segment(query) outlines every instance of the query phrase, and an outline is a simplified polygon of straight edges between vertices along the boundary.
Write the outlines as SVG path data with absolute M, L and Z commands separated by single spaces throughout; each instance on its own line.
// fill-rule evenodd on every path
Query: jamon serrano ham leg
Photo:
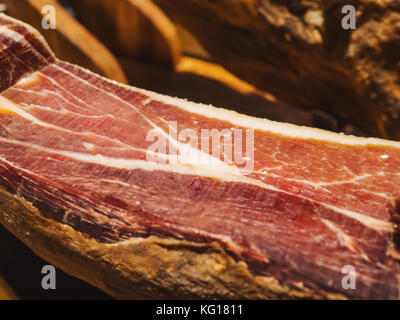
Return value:
M 81 68 L 56 59 L 38 34 L 28 26 L 1 14 L 0 19 L 1 114 L 0 121 L 0 222 L 20 238 L 39 255 L 71 274 L 87 281 L 118 298 L 146 297 L 151 298 L 368 298 L 395 299 L 399 298 L 398 203 L 400 196 L 400 142 L 359 138 L 244 116 L 234 112 L 172 98 L 110 81 Z M 216 129 L 219 133 L 239 132 L 243 134 L 242 156 L 253 161 L 236 164 L 197 145 L 183 133 L 201 132 Z M 356 288 L 350 289 L 344 284 L 344 266 L 352 266 L 356 273 Z M 168 148 L 156 151 L 149 133 L 156 135 Z M 208 153 L 212 163 L 196 162 L 197 157 Z

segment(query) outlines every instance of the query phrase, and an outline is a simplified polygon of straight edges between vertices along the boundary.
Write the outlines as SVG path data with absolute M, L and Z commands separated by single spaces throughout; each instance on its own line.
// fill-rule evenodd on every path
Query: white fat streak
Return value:
M 116 85 L 134 91 L 140 92 L 147 95 L 152 99 L 178 107 L 188 112 L 223 121 L 227 121 L 234 125 L 240 126 L 273 133 L 294 138 L 312 139 L 349 145 L 358 146 L 366 146 L 370 145 L 400 148 L 400 143 L 391 141 L 373 138 L 361 138 L 333 133 L 328 131 L 272 121 L 265 119 L 260 119 L 240 114 L 236 112 L 202 104 L 192 102 L 155 93 L 150 91 L 124 85 L 107 79 L 102 77 L 103 79 Z M 160 165 L 138 160 L 133 160 L 117 159 L 65 152 L 65 155 L 69 156 L 78 160 L 87 161 L 102 164 L 108 166 L 112 166 L 124 168 L 137 168 L 151 170 L 162 170 L 173 171 L 185 174 L 192 174 L 222 178 L 226 181 L 226 169 L 229 169 L 230 181 L 239 181 L 245 179 L 241 182 L 256 184 L 262 187 L 276 191 L 282 191 L 277 188 L 260 183 L 252 179 L 237 176 L 237 170 L 232 171 L 233 167 L 227 166 L 223 166 L 223 171 L 219 164 L 211 167 L 217 170 L 210 170 L 210 166 L 191 167 L 190 169 L 181 165 Z M 393 231 L 393 227 L 391 223 L 328 205 L 322 204 L 323 205 L 357 220 L 369 227 L 376 230 L 387 231 Z M 44 59 L 42 55 L 21 35 L 3 26 L 0 26 L 0 32 L 9 36 L 14 40 L 30 46 L 32 50 L 39 58 Z M 39 39 L 47 50 L 52 53 L 46 42 L 37 30 L 26 24 L 0 13 L 1 18 L 9 20 L 22 25 Z M 6 102 L 3 106 L 10 107 L 11 110 L 37 124 L 37 119 L 26 113 L 22 115 L 23 111 L 18 108 L 13 107 L 10 103 Z M 94 75 L 90 70 L 85 71 Z M 0 98 L 0 102 L 4 103 L 3 99 Z M 29 78 L 25 80 L 33 80 Z
M 347 135 L 340 133 L 336 133 L 320 129 L 273 121 L 271 120 L 258 118 L 238 113 L 234 111 L 194 102 L 189 101 L 175 97 L 171 97 L 136 87 L 123 84 L 98 75 L 89 70 L 76 65 L 71 65 L 75 68 L 102 79 L 119 87 L 127 89 L 133 92 L 138 92 L 146 95 L 153 100 L 174 106 L 191 113 L 201 115 L 209 118 L 228 122 L 233 125 L 261 131 L 273 133 L 292 138 L 310 139 L 327 142 L 338 143 L 343 145 L 356 146 L 379 146 L 400 148 L 400 142 L 375 138 L 366 138 Z
M 44 127 L 67 132 L 75 134 L 77 134 L 77 132 L 57 126 L 40 120 L 29 113 L 20 108 L 17 104 L 14 103 L 8 99 L 0 95 L 0 108 L 2 109 L 6 109 L 12 112 L 29 121 L 34 124 Z
M 157 101 L 176 106 L 191 113 L 199 114 L 210 118 L 229 122 L 234 125 L 279 134 L 287 137 L 319 140 L 353 146 L 382 146 L 400 148 L 400 142 L 386 140 L 374 138 L 362 138 L 340 134 L 318 129 L 277 122 L 266 119 L 262 119 L 240 114 L 234 111 L 214 107 L 214 106 L 190 102 L 186 100 L 171 97 L 146 90 L 122 84 L 112 80 L 107 79 L 79 66 L 73 65 L 76 69 L 82 70 L 96 77 L 99 77 L 117 86 L 142 93 Z M 314 202 L 354 219 L 368 227 L 377 231 L 388 232 L 393 232 L 393 223 L 377 219 L 354 212 L 315 201 Z M 271 186 L 265 184 L 253 179 L 243 177 L 247 183 L 255 184 L 274 191 L 286 192 Z M 169 166 L 162 165 L 160 170 L 169 170 Z M 232 171 L 232 167 L 226 166 Z M 203 176 L 202 172 L 197 173 Z
M 322 141 L 330 142 L 353 146 L 382 146 L 400 148 L 400 142 L 374 138 L 363 138 L 331 132 L 325 130 L 295 125 L 287 123 L 283 123 L 270 120 L 257 118 L 241 114 L 234 111 L 218 108 L 211 105 L 207 105 L 191 102 L 183 99 L 170 97 L 139 88 L 135 88 L 137 91 L 147 95 L 155 100 L 178 107 L 188 112 L 201 115 L 212 119 L 216 119 L 229 122 L 233 125 L 268 132 L 285 136 L 292 138 L 311 139 Z
M 239 114 L 235 112 L 231 111 L 189 102 L 179 99 L 160 95 L 149 91 L 123 85 L 116 82 L 103 78 L 106 80 L 117 85 L 142 92 L 157 100 L 174 105 L 177 105 L 190 112 L 197 113 L 205 115 L 209 114 L 210 118 L 225 120 L 237 125 L 282 134 L 279 130 L 283 128 L 296 129 L 290 133 L 290 129 L 285 135 L 289 136 L 328 141 L 351 145 L 358 145 L 363 146 L 370 145 L 389 146 L 399 148 L 400 143 L 385 140 L 370 138 L 360 138 L 336 134 L 321 130 L 279 123 L 264 119 L 259 119 Z M 239 175 L 236 167 L 226 165 L 226 163 L 209 165 L 193 165 L 190 163 L 170 164 L 166 165 L 137 160 L 118 159 L 106 157 L 100 155 L 96 156 L 71 152 L 52 150 L 48 149 L 47 151 L 63 154 L 79 161 L 84 161 L 117 168 L 126 169 L 140 169 L 153 171 L 157 170 L 208 177 L 231 182 L 241 182 L 256 185 L 265 189 L 292 194 L 272 186 L 267 185 L 256 180 Z M 313 202 L 333 210 L 358 221 L 368 227 L 380 232 L 393 232 L 393 224 L 389 222 L 380 220 L 347 210 L 315 201 Z M 0 96 L 0 102 L 4 108 L 8 108 L 18 114 L 36 123 L 40 121 L 17 107 L 12 102 L 5 98 Z M 311 200 L 294 194 L 293 195 L 307 200 Z M 318 135 L 311 137 L 311 134 L 322 133 Z M 194 108 L 192 111 L 190 107 L 185 107 L 186 104 Z M 96 76 L 93 72 L 86 71 Z M 77 68 L 85 70 L 85 69 L 75 66 Z M 120 100 L 127 104 L 127 101 Z M 338 141 L 337 137 L 342 137 Z M 39 124 L 46 125 L 44 122 Z M 204 111 L 199 113 L 200 110 Z
M 233 171 L 237 174 L 239 173 L 239 169 L 235 166 L 229 165 L 219 159 L 208 154 L 201 150 L 193 148 L 191 145 L 185 144 L 174 139 L 167 133 L 146 117 L 142 115 L 145 120 L 164 137 L 169 141 L 172 146 L 176 148 L 179 152 L 176 159 L 180 163 L 193 166 L 200 166 L 203 168 L 210 164 L 217 165 L 219 169 L 223 168 L 226 171 Z M 7 109 L 32 122 L 33 123 L 44 127 L 51 128 L 68 132 L 75 133 L 75 132 L 61 127 L 44 122 L 18 107 L 16 104 L 4 97 L 0 96 L 0 105 L 5 109 Z M 168 155 L 157 154 L 148 150 L 136 148 L 126 145 L 131 149 L 145 152 L 166 160 L 171 161 L 175 160 L 174 156 Z M 113 96 L 122 102 L 128 104 L 128 103 L 120 99 L 119 97 L 112 95 Z M 132 106 L 132 107 L 140 116 L 140 112 Z M 29 76 L 30 79 L 37 74 L 35 73 Z M 78 78 L 78 80 L 83 81 L 82 79 Z M 76 77 L 76 76 L 71 73 L 72 76 Z M 36 105 L 32 105 L 33 107 L 37 107 Z M 47 107 L 39 107 L 43 109 Z M 87 145 L 83 144 L 86 148 Z M 26 81 L 24 78 L 22 81 Z M 28 79 L 27 81 L 33 81 Z M 21 84 L 21 81 L 17 84 Z M 97 89 L 102 91 L 101 89 Z
M 8 110 L 36 124 L 39 124 L 47 127 L 51 126 L 47 123 L 43 122 L 39 120 L 27 112 L 26 112 L 20 108 L 13 102 L 6 98 L 0 95 L 0 108 Z
M 44 38 L 39 31 L 32 27 L 32 26 L 21 21 L 13 18 L 3 13 L 0 13 L 1 18 L 12 22 L 18 25 L 22 26 L 30 32 L 36 39 L 40 41 L 44 48 L 48 51 L 51 56 L 55 59 L 55 56 Z M 32 50 L 35 55 L 44 61 L 48 61 L 32 46 L 32 44 L 27 41 L 24 36 L 14 31 L 9 29 L 5 26 L 0 26 L 0 32 L 8 36 L 12 39 L 17 42 L 21 42 L 25 45 L 29 46 Z
M 166 165 L 142 160 L 134 160 L 110 158 L 99 155 L 95 156 L 72 152 L 52 150 L 46 150 L 44 151 L 56 152 L 72 158 L 76 160 L 117 168 L 130 170 L 139 169 L 150 171 L 163 171 L 172 172 L 180 174 L 191 175 L 213 178 L 225 182 L 238 182 L 255 185 L 264 189 L 276 192 L 281 192 L 299 197 L 313 202 L 358 221 L 368 227 L 377 231 L 386 232 L 393 232 L 393 223 L 381 220 L 355 212 L 329 205 L 290 193 L 275 187 L 244 176 L 238 175 L 236 169 L 229 166 L 213 165 L 194 165 L 187 166 L 183 164 L 170 164 Z
M 18 107 L 15 103 L 0 95 L 0 106 L 4 109 L 6 109 L 35 124 L 40 126 L 63 131 L 71 133 L 76 134 L 76 132 L 57 126 L 44 122 Z M 185 157 L 183 152 L 181 152 L 178 158 L 180 163 L 185 164 L 192 166 L 197 162 L 193 161 L 200 158 L 205 160 L 205 156 L 200 153 L 203 152 L 194 148 L 191 156 Z M 195 166 L 202 168 L 207 168 L 209 163 L 211 163 L 214 165 L 218 165 L 218 169 L 227 172 L 238 174 L 239 170 L 236 167 L 228 165 L 218 159 L 218 161 L 212 161 L 210 160 L 204 164 L 200 163 Z M 161 160 L 162 159 L 167 160 L 174 158 L 169 155 L 164 155 L 155 153 L 148 150 L 137 148 L 127 145 L 127 150 L 129 149 L 138 151 L 142 151 L 157 157 Z M 183 151 L 186 146 L 176 141 L 171 139 L 171 143 L 176 147 Z M 94 144 L 82 143 L 89 150 L 93 150 Z M 167 134 L 160 129 L 163 134 L 167 137 L 169 137 Z M 93 135 L 98 136 L 97 134 L 92 133 Z M 98 137 L 105 138 L 107 137 L 100 136 Z M 116 141 L 122 144 L 122 142 Z M 177 143 L 173 143 L 174 141 Z M 211 159 L 213 160 L 217 158 Z
M 83 142 L 82 144 L 86 149 L 91 150 L 91 151 L 95 149 L 95 145 L 91 143 L 89 143 Z
M 243 172 L 245 172 L 250 174 L 253 173 L 258 173 L 263 177 L 269 177 L 284 178 L 285 180 L 299 183 L 309 185 L 315 188 L 320 188 L 339 185 L 350 184 L 369 178 L 374 176 L 371 174 L 366 174 L 358 176 L 356 176 L 353 178 L 347 180 L 328 182 L 314 182 L 303 179 L 299 179 L 283 177 L 273 173 L 269 173 L 260 171 L 256 172 L 257 171 L 249 171 L 247 170 Z M 385 173 L 381 172 L 376 174 L 377 175 L 385 175 L 383 174 Z M 373 194 L 377 194 L 379 193 L 375 193 Z
M 26 86 L 34 83 L 39 80 L 39 77 L 37 72 L 35 72 L 33 73 L 23 77 L 18 81 L 16 85 L 21 86 Z M 19 89 L 17 88 L 13 88 L 11 89 L 17 90 Z M 20 89 L 18 90 L 23 90 L 24 89 Z
M 264 189 L 276 192 L 281 192 L 298 197 L 303 199 L 308 200 L 358 221 L 367 227 L 375 230 L 379 232 L 393 232 L 393 223 L 384 221 L 371 217 L 316 201 L 279 189 L 274 186 L 268 185 L 244 176 L 238 175 L 236 170 L 232 167 L 215 165 L 193 166 L 194 165 L 187 166 L 180 164 L 162 164 L 141 160 L 112 158 L 100 155 L 92 155 L 74 152 L 57 150 L 14 140 L 0 138 L 0 140 L 8 143 L 12 143 L 38 149 L 43 151 L 57 154 L 71 158 L 75 160 L 121 169 L 132 170 L 139 169 L 149 171 L 160 171 L 173 172 L 179 174 L 192 175 L 213 178 L 220 181 L 227 182 L 238 182 L 255 185 Z
M 26 172 L 33 176 L 37 177 L 38 175 L 35 173 L 25 168 L 22 168 L 9 161 L 5 158 L 0 156 L 0 160 L 5 163 L 12 167 L 19 169 L 21 171 Z
M 42 121 L 19 107 L 14 103 L 6 98 L 0 95 L 0 109 L 6 109 L 35 124 L 44 127 L 79 135 L 86 136 L 92 135 L 100 138 L 120 144 L 126 147 L 126 149 L 138 151 L 148 152 L 147 150 L 133 147 L 118 140 L 114 139 L 91 132 L 77 132 L 61 127 Z
M 381 220 L 368 216 L 355 212 L 333 206 L 328 204 L 317 202 L 315 202 L 330 209 L 334 211 L 339 212 L 344 215 L 348 217 L 358 221 L 368 227 L 377 231 L 388 232 L 392 232 L 394 231 L 394 227 L 392 223 L 387 221 Z
M 234 166 L 230 166 L 218 158 L 211 155 L 207 153 L 200 149 L 193 148 L 190 144 L 186 144 L 174 139 L 167 133 L 161 128 L 155 124 L 155 123 L 145 116 L 134 106 L 116 95 L 102 89 L 84 80 L 72 73 L 56 65 L 55 66 L 56 68 L 65 73 L 68 74 L 75 79 L 115 99 L 121 103 L 126 105 L 133 109 L 140 116 L 156 130 L 161 134 L 162 134 L 164 138 L 168 140 L 171 145 L 179 151 L 179 155 L 177 156 L 177 160 L 181 163 L 187 165 L 192 165 L 206 167 L 210 164 L 217 165 L 219 169 L 223 169 L 224 172 L 232 171 L 236 172 L 240 171 Z M 172 156 L 167 157 L 172 160 L 175 158 Z
M 102 179 L 102 181 L 110 183 L 115 184 L 121 185 L 125 187 L 135 188 L 139 188 L 137 186 L 131 185 L 127 183 L 117 180 L 107 179 Z
M 36 147 L 49 152 L 53 152 L 67 156 L 68 156 L 77 160 L 90 162 L 122 169 L 137 169 L 141 168 L 149 170 L 165 170 L 165 165 L 138 160 L 134 160 L 111 158 L 98 155 L 95 156 L 91 155 L 73 152 L 62 151 L 36 146 Z M 173 165 L 171 166 L 179 168 L 183 165 L 187 165 L 185 167 L 190 168 L 189 171 L 181 172 L 184 174 L 188 174 L 188 173 L 205 176 L 210 176 L 216 178 L 220 178 L 224 176 L 231 175 L 235 176 L 239 175 L 239 171 L 236 167 L 228 165 L 221 161 L 212 165 L 204 164 L 193 165 L 189 160 L 186 164 L 183 160 L 180 164 Z M 18 107 L 15 103 L 0 95 L 0 107 L 8 110 L 30 121 L 35 124 L 45 127 L 57 129 L 62 129 L 68 132 L 76 133 L 75 132 L 49 124 L 40 120 Z M 19 143 L 27 146 L 34 147 L 32 144 Z M 6 141 L 11 141 L 9 140 L 0 139 Z M 214 175 L 219 172 L 221 174 Z M 15 140 L 13 143 L 17 143 Z
M 46 152 L 53 153 L 74 159 L 75 160 L 120 169 L 130 170 L 141 169 L 148 171 L 165 171 L 189 175 L 203 176 L 225 181 L 240 182 L 248 182 L 253 180 L 237 175 L 237 169 L 229 166 L 210 165 L 186 166 L 182 164 L 162 164 L 143 160 L 114 158 L 105 156 L 99 154 L 95 155 L 87 154 L 76 152 L 53 149 L 20 141 L 7 139 L 0 137 L 0 141 L 11 143 L 41 150 Z M 275 192 L 280 189 L 274 188 Z
M 341 244 L 349 249 L 349 250 L 361 255 L 362 258 L 367 261 L 370 261 L 369 257 L 363 252 L 360 253 L 358 249 L 356 244 L 353 240 L 353 238 L 348 235 L 333 223 L 330 221 L 325 219 L 321 219 L 322 222 L 330 229 L 337 234 L 337 238 L 338 237 Z

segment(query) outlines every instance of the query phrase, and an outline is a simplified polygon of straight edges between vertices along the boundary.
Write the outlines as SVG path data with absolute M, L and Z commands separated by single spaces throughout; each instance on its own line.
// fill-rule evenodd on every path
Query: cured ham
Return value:
M 216 242 L 237 261 L 245 262 L 253 275 L 275 278 L 280 284 L 300 291 L 317 288 L 349 298 L 369 298 L 394 299 L 399 297 L 399 237 L 398 232 L 400 188 L 400 143 L 372 138 L 359 138 L 255 118 L 229 111 L 165 96 L 110 81 L 81 68 L 56 59 L 38 33 L 30 27 L 2 14 L 0 20 L 0 184 L 3 189 L 30 202 L 47 218 L 69 227 L 100 243 L 117 244 L 128 239 L 149 237 L 170 238 L 202 243 Z M 344 266 L 353 266 L 356 273 L 356 289 L 343 287 Z M 222 136 L 241 137 L 240 145 L 235 144 L 230 157 Z M 213 130 L 221 134 L 217 140 L 222 142 L 212 149 L 213 135 L 201 135 Z

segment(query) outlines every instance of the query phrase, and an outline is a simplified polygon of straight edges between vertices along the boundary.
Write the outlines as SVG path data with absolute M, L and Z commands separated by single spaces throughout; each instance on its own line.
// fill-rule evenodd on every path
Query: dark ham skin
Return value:
M 307 137 L 308 129 L 254 119 L 209 107 L 167 98 L 138 89 L 120 85 L 74 65 L 54 59 L 44 44 L 27 27 L 0 15 L 0 25 L 21 34 L 31 45 L 30 51 L 24 42 L 15 42 L 8 32 L 0 30 L 1 95 L 0 100 L 0 185 L 8 191 L 32 203 L 46 217 L 68 226 L 101 243 L 117 243 L 131 238 L 155 236 L 202 242 L 218 242 L 236 261 L 245 261 L 253 274 L 275 278 L 283 285 L 295 288 L 318 288 L 354 299 L 398 299 L 400 267 L 398 262 L 400 178 L 400 144 L 383 140 L 354 138 L 315 130 L 315 137 Z M 169 122 L 177 122 L 177 130 L 226 129 L 254 129 L 255 166 L 251 170 L 238 166 L 221 166 L 225 173 L 211 168 L 198 169 L 194 164 L 182 163 L 177 165 L 148 163 L 146 156 L 153 141 L 147 141 L 146 135 L 152 128 L 169 133 Z M 354 291 L 342 288 L 342 267 L 352 265 L 357 271 L 357 286 Z M 169 156 L 175 147 L 166 150 Z M 262 122 L 263 128 L 253 124 Z
M 3 29 L 0 33 L 0 66 L 0 91 L 3 91 L 15 83 L 19 78 L 28 73 L 36 70 L 47 65 L 48 64 L 55 61 L 54 55 L 38 36 L 37 32 L 33 33 L 24 25 L 20 23 L 15 23 L 15 21 L 10 21 L 6 16 L 0 16 L 0 26 L 3 28 L 8 28 L 7 34 Z M 10 36 L 9 32 L 13 32 L 18 35 L 24 40 L 17 41 Z M 33 47 L 26 46 L 25 41 L 31 44 Z M 32 54 L 32 50 L 36 50 L 36 54 Z

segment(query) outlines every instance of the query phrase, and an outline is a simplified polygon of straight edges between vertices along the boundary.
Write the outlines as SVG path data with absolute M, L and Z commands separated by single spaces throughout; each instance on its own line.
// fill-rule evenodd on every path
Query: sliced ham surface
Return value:
M 202 242 L 217 242 L 238 261 L 245 261 L 253 274 L 277 278 L 280 283 L 295 288 L 320 288 L 352 298 L 399 299 L 400 282 L 398 221 L 400 213 L 400 143 L 386 140 L 359 138 L 245 116 L 234 112 L 165 96 L 110 81 L 81 68 L 56 59 L 41 36 L 30 27 L 4 15 L 0 16 L 0 185 L 7 190 L 31 202 L 47 217 L 69 226 L 100 242 L 115 243 L 134 237 L 160 236 Z M 189 139 L 184 133 L 206 130 L 242 135 L 240 163 L 226 161 L 223 151 L 216 154 Z M 345 289 L 343 283 L 345 265 L 356 269 L 356 289 Z M 149 139 L 149 133 L 158 134 L 158 141 L 168 146 L 164 151 L 154 151 L 155 139 Z M 203 163 L 195 160 L 202 156 L 208 160 Z

